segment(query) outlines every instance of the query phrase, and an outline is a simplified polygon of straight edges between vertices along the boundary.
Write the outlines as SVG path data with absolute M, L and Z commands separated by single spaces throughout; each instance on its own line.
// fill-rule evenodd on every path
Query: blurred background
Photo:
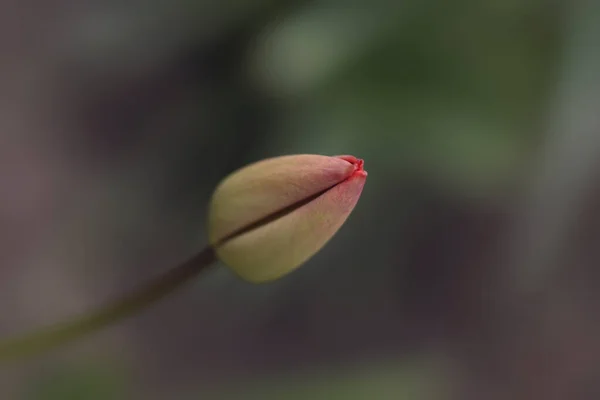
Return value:
M 600 2 L 592 0 L 454 0 L 356 1 L 324 0 L 186 1 L 7 0 L 0 4 L 0 337 L 6 337 L 83 313 L 121 294 L 201 249 L 207 243 L 204 228 L 208 198 L 219 180 L 238 167 L 271 156 L 296 153 L 351 154 L 364 158 L 369 177 L 361 200 L 346 224 L 327 246 L 298 271 L 273 284 L 256 286 L 242 282 L 221 266 L 145 312 L 73 344 L 32 359 L 0 365 L 0 398 L 9 400 L 142 399 L 596 399 L 600 397 L 599 241 L 600 81 Z

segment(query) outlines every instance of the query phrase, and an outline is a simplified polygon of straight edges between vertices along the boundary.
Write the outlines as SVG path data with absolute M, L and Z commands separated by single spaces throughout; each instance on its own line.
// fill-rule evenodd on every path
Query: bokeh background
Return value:
M 0 398 L 33 400 L 118 399 L 596 399 L 600 397 L 599 241 L 600 81 L 600 2 L 593 0 L 414 0 L 396 1 L 276 0 L 230 1 L 205 0 L 135 1 L 8 0 L 0 3 L 0 333 L 3 338 L 82 313 L 134 287 L 202 248 L 206 242 L 204 227 L 208 197 L 221 178 L 238 167 L 266 157 L 292 153 L 353 154 L 365 159 L 368 181 L 359 204 L 343 228 L 326 247 L 298 271 L 272 284 L 255 286 L 240 281 L 224 267 L 216 268 L 151 309 L 76 343 L 28 360 L 0 365 Z

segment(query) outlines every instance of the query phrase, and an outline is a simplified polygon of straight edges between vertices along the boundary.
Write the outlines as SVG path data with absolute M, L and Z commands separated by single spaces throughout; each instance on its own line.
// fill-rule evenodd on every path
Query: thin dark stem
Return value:
M 123 297 L 105 305 L 98 309 L 65 322 L 22 335 L 0 341 L 0 363 L 37 354 L 75 340 L 143 310 L 174 291 L 191 280 L 216 261 L 215 251 L 209 246 L 187 261 L 172 268 L 145 285 Z

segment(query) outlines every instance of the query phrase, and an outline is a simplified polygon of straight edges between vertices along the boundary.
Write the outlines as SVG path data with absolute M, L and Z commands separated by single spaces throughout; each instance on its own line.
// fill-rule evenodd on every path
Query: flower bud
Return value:
M 247 166 L 231 174 L 222 181 L 213 194 L 209 209 L 208 228 L 209 240 L 220 260 L 244 280 L 256 283 L 274 280 L 294 270 L 321 249 L 343 224 L 355 206 L 361 194 L 367 175 L 363 168 L 363 161 L 352 156 L 292 155 L 267 159 Z

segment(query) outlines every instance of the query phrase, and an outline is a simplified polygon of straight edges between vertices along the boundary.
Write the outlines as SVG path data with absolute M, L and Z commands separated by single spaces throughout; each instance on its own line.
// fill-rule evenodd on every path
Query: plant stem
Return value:
M 78 339 L 134 314 L 144 309 L 163 298 L 191 280 L 217 260 L 213 248 L 209 246 L 188 260 L 170 269 L 145 285 L 130 293 L 87 314 L 82 315 L 71 320 L 22 335 L 0 341 L 0 363 L 31 356 L 50 350 L 61 345 Z

